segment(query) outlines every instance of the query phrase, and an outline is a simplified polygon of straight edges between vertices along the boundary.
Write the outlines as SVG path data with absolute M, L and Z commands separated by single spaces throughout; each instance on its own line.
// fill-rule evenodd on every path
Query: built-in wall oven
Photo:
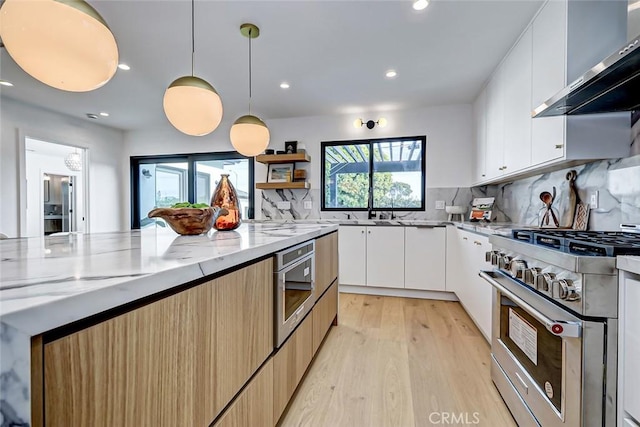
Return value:
M 275 288 L 275 344 L 278 348 L 293 331 L 300 322 L 312 308 L 315 302 L 315 274 L 314 253 L 315 245 L 314 241 L 309 241 L 276 253 L 274 278 Z

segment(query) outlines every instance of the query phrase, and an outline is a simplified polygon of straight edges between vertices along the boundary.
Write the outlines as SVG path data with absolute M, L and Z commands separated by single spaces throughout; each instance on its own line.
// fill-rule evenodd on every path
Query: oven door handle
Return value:
M 485 280 L 495 288 L 514 302 L 521 308 L 545 326 L 545 328 L 555 335 L 560 337 L 575 338 L 579 338 L 581 335 L 581 326 L 578 322 L 557 321 L 549 318 L 538 311 L 522 299 L 506 288 L 492 277 L 490 276 L 491 272 L 480 271 L 478 275 Z

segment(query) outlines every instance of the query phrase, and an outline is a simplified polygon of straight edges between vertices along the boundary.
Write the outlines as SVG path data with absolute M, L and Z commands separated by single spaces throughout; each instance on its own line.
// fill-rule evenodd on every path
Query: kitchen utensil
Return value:
M 542 217 L 540 226 L 549 225 L 550 218 L 552 218 L 556 228 L 559 227 L 559 222 L 557 216 L 553 210 L 552 205 L 554 199 L 556 194 L 556 189 L 557 188 L 553 187 L 553 195 L 547 191 L 540 192 L 540 197 L 541 201 L 546 205 L 546 209 Z
M 580 202 L 575 183 L 577 177 L 577 173 L 575 170 L 571 170 L 566 174 L 566 178 L 569 183 L 569 197 L 568 208 L 565 215 L 565 222 L 569 228 L 573 227 L 576 213 L 576 205 Z
M 578 230 L 584 231 L 588 229 L 589 209 L 589 205 L 584 203 L 579 203 L 576 205 L 575 216 L 573 223 L 573 229 Z

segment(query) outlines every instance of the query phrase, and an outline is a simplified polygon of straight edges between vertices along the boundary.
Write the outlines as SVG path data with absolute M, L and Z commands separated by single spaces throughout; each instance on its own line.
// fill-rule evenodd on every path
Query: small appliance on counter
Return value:
M 492 217 L 492 212 L 495 199 L 494 197 L 488 197 L 486 198 L 474 198 L 471 209 L 469 217 L 470 221 L 474 222 L 479 221 L 485 221 L 490 222 Z

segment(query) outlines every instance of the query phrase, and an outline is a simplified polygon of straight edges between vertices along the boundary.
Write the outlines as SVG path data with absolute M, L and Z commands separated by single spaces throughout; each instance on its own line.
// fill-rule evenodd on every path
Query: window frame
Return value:
M 187 198 L 190 203 L 194 203 L 196 196 L 196 183 L 198 174 L 196 172 L 195 163 L 201 161 L 240 159 L 248 159 L 249 186 L 248 197 L 249 201 L 248 212 L 248 219 L 255 219 L 255 161 L 253 157 L 248 157 L 234 151 L 227 151 L 225 152 L 195 153 L 159 155 L 135 156 L 130 156 L 130 183 L 131 229 L 140 229 L 139 182 L 139 176 L 138 171 L 140 165 L 148 164 L 163 163 L 187 163 L 188 167 L 186 172 L 187 180 Z
M 371 211 L 385 211 L 389 210 L 398 211 L 425 211 L 426 205 L 426 135 L 419 136 L 396 137 L 382 138 L 371 138 L 356 140 L 326 141 L 322 141 L 320 149 L 321 153 L 321 202 L 320 211 L 370 211 L 369 207 L 356 208 L 334 207 L 326 207 L 326 191 L 325 187 L 326 159 L 326 147 L 350 145 L 369 145 L 369 164 L 368 181 L 369 185 L 368 194 L 368 201 L 373 206 L 373 202 L 371 192 L 373 186 L 374 166 L 373 145 L 379 142 L 394 142 L 410 140 L 417 140 L 421 141 L 422 147 L 420 159 L 421 169 L 421 203 L 419 207 L 401 208 L 397 207 L 372 207 Z

